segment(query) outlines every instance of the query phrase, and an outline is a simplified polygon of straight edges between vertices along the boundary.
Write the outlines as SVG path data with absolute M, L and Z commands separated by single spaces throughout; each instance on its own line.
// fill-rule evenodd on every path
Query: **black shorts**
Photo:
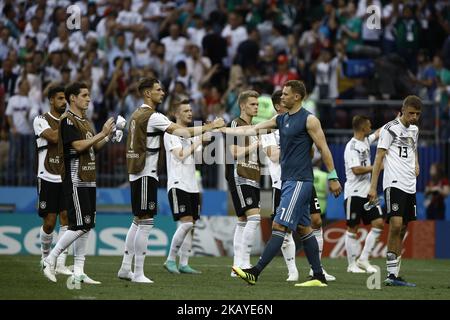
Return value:
M 134 181 L 130 181 L 131 197 L 132 211 L 134 215 L 140 217 L 140 216 L 149 215 L 152 217 L 157 214 L 157 197 L 158 181 L 152 177 L 145 176 Z
M 181 217 L 188 216 L 192 216 L 195 221 L 199 219 L 200 207 L 200 193 L 190 193 L 180 189 L 175 188 L 171 188 L 168 193 L 169 202 L 172 212 L 174 221 L 178 221 Z
M 249 185 L 236 185 L 233 183 L 228 183 L 233 203 L 236 213 L 237 217 L 245 216 L 245 212 L 251 209 L 256 208 L 260 209 L 260 189 Z
M 57 183 L 49 182 L 43 179 L 39 178 L 37 179 L 38 197 L 38 212 L 39 216 L 43 218 L 47 216 L 48 213 L 54 214 L 58 214 L 67 209 L 62 186 L 62 183 Z
M 320 205 L 315 188 L 313 185 L 312 191 L 312 195 L 310 205 L 310 214 L 322 214 Z
M 416 210 L 416 194 L 407 193 L 397 188 L 389 187 L 384 190 L 385 195 L 386 207 L 386 222 L 389 223 L 390 218 L 393 216 L 398 216 L 403 217 L 403 224 L 407 224 L 409 221 L 413 221 L 417 219 Z
M 96 211 L 96 187 L 72 187 L 72 194 L 65 194 L 66 201 L 67 205 L 68 223 L 68 230 L 81 230 L 85 229 L 88 230 L 95 227 Z
M 364 208 L 364 204 L 368 202 L 368 198 L 359 197 L 355 196 L 351 196 L 344 200 L 344 208 L 346 215 L 346 221 L 348 227 L 354 227 L 360 224 L 361 219 L 364 225 L 369 225 L 374 220 L 379 218 L 383 218 L 383 212 L 380 206 L 373 207 L 368 212 Z

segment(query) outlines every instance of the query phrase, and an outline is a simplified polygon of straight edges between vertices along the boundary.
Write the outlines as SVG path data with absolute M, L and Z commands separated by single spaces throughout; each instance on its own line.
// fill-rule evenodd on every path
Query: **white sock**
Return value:
M 42 226 L 41 225 L 40 231 L 41 251 L 41 257 L 42 259 L 47 257 L 49 254 L 51 247 L 53 239 L 53 232 L 50 234 L 45 233 L 45 232 Z
M 53 265 L 55 265 L 57 257 L 65 250 L 76 240 L 88 231 L 84 230 L 78 230 L 74 231 L 70 230 L 67 230 L 64 234 L 58 241 L 56 245 L 52 250 L 46 260 Z
M 135 240 L 138 227 L 137 223 L 133 220 L 133 221 L 127 233 L 125 244 L 123 259 L 121 267 L 122 270 L 131 271 L 131 267 L 133 258 L 135 253 Z
M 293 274 L 298 273 L 295 260 L 296 248 L 292 233 L 293 232 L 288 232 L 285 237 L 281 248 L 282 253 L 288 269 L 289 274 Z
M 192 229 L 187 233 L 179 251 L 180 260 L 179 261 L 179 266 L 183 266 L 188 265 L 188 261 L 191 254 L 192 248 L 192 244 L 193 238 L 194 228 L 190 228 Z
M 150 232 L 153 227 L 153 218 L 150 219 L 138 220 L 138 228 L 136 233 L 134 246 L 135 250 L 135 266 L 134 275 L 136 278 L 145 275 L 143 271 L 145 258 L 147 252 L 148 240 Z
M 318 228 L 320 229 L 313 229 L 313 235 L 315 236 L 318 243 L 319 251 L 319 257 L 321 260 L 323 248 L 323 235 L 322 228 Z
M 245 229 L 246 222 L 237 221 L 236 227 L 234 235 L 233 245 L 234 253 L 234 257 L 233 266 L 237 266 L 241 267 L 242 265 L 242 250 L 243 246 L 242 246 L 244 227 Z
M 356 252 L 357 244 L 355 244 L 358 240 L 356 239 L 357 235 L 348 231 L 347 230 L 345 237 L 345 248 L 346 248 L 348 264 L 349 266 L 355 263 L 355 262 L 358 252 Z
M 249 268 L 251 265 L 250 261 L 250 257 L 255 238 L 256 230 L 259 225 L 261 220 L 261 216 L 259 214 L 248 216 L 246 225 L 243 232 L 243 240 L 242 242 L 243 246 L 242 250 L 243 254 L 242 255 L 242 266 L 245 268 Z
M 65 266 L 68 253 L 68 249 L 66 249 L 58 256 L 57 261 L 57 266 Z M 58 236 L 58 241 L 62 238 L 65 232 L 67 231 L 68 227 L 67 225 L 63 226 L 60 226 Z
M 371 229 L 365 240 L 365 244 L 360 257 L 361 260 L 368 260 L 377 241 L 381 234 L 382 230 L 377 228 L 371 228 Z
M 89 233 L 89 231 L 80 236 L 76 241 L 73 242 L 74 254 L 74 274 L 75 276 L 79 276 L 84 274 L 84 267 L 85 259 L 87 244 Z
M 387 271 L 388 275 L 393 274 L 397 277 L 399 273 L 399 259 L 395 253 L 391 252 L 387 252 L 386 257 L 386 261 Z
M 185 222 L 180 224 L 175 233 L 172 239 L 172 240 L 169 253 L 167 260 L 172 261 L 176 261 L 176 257 L 180 248 L 188 233 L 192 230 L 193 226 L 193 222 Z

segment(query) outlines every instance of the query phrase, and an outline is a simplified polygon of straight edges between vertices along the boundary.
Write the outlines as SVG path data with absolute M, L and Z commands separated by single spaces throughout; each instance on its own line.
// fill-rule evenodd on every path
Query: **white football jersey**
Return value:
M 279 162 L 273 162 L 269 159 L 268 163 L 268 167 L 270 175 L 271 175 L 272 185 L 273 188 L 281 189 L 281 167 Z M 262 148 L 265 150 L 267 147 L 271 146 L 275 146 L 279 148 L 280 139 L 278 130 L 275 131 L 269 134 L 261 135 Z
M 353 137 L 347 144 L 345 148 L 344 156 L 346 179 L 344 191 L 344 198 L 346 199 L 351 196 L 366 198 L 370 188 L 371 172 L 361 175 L 355 175 L 351 169 L 360 166 L 366 167 L 371 165 L 370 145 L 376 140 L 376 135 L 373 134 L 361 141 Z
M 157 169 L 158 165 L 158 153 L 150 153 L 148 151 L 146 155 L 145 166 L 143 170 L 137 174 L 129 174 L 129 181 L 135 181 L 144 176 L 154 177 L 157 181 L 158 179 Z M 160 131 L 165 131 L 169 127 L 172 122 L 164 115 L 155 111 L 150 117 L 148 121 L 147 128 L 147 133 L 154 133 Z M 161 141 L 161 136 L 148 136 L 146 140 L 147 148 L 152 149 L 159 148 Z M 140 107 L 150 107 L 144 104 Z M 130 131 L 128 134 L 132 134 Z
M 378 148 L 386 149 L 387 151 L 384 161 L 383 189 L 390 187 L 398 188 L 407 193 L 411 194 L 416 192 L 416 177 L 415 172 L 417 145 L 419 130 L 417 126 L 411 124 L 407 129 L 398 118 L 386 124 L 382 129 L 380 133 L 380 138 L 378 144 Z
M 47 155 L 48 149 L 43 149 L 38 152 L 38 170 L 37 177 L 38 177 L 49 182 L 56 183 L 61 183 L 62 181 L 61 176 L 50 173 L 46 170 L 45 165 L 45 160 Z M 40 115 L 35 118 L 33 122 L 33 126 L 35 135 L 40 138 L 36 138 L 37 148 L 49 145 L 48 144 L 48 141 L 44 138 L 40 136 L 46 129 L 51 129 L 50 125 L 43 115 Z M 48 114 L 58 122 L 60 120 L 56 118 L 50 113 Z
M 168 177 L 167 186 L 167 192 L 172 188 L 176 188 L 191 193 L 198 193 L 199 191 L 198 185 L 195 173 L 196 172 L 194 154 L 190 155 L 183 160 L 178 159 L 172 152 L 175 149 L 181 148 L 183 149 L 188 148 L 196 141 L 198 141 L 199 137 L 185 138 L 166 133 L 164 135 L 164 145 L 166 150 L 167 172 Z M 199 145 L 196 151 L 201 150 L 201 145 Z

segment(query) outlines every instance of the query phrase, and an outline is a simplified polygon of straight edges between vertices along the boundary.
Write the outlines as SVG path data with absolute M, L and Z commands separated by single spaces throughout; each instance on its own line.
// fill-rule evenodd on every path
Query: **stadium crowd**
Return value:
M 184 96 L 190 99 L 195 120 L 208 121 L 219 116 L 229 121 L 239 115 L 238 96 L 241 91 L 252 88 L 269 96 L 287 80 L 302 79 L 311 95 L 306 103 L 314 110 L 317 101 L 325 99 L 356 99 L 377 100 L 400 99 L 409 94 L 416 94 L 439 105 L 439 124 L 442 139 L 449 140 L 450 96 L 450 9 L 448 1 L 404 0 L 383 1 L 375 0 L 326 0 L 321 2 L 286 0 L 195 0 L 160 1 L 136 0 L 59 1 L 1 0 L 0 8 L 0 171 L 9 173 L 5 184 L 20 184 L 17 168 L 26 168 L 21 177 L 33 177 L 32 166 L 35 148 L 32 127 L 33 117 L 48 111 L 47 89 L 50 84 L 81 80 L 89 84 L 91 95 L 89 116 L 98 132 L 108 117 L 122 114 L 127 120 L 135 108 L 142 103 L 136 85 L 138 79 L 153 76 L 161 80 L 167 93 L 160 110 L 170 116 L 175 99 Z M 350 128 L 351 116 L 325 124 L 325 128 Z M 267 107 L 259 116 L 262 120 L 271 117 L 274 111 Z M 82 14 L 77 21 L 77 9 Z M 375 5 L 375 11 L 366 10 Z

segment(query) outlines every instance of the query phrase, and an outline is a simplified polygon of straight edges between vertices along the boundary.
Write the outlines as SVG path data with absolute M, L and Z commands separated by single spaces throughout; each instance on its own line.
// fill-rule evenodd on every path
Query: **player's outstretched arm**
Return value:
M 276 117 L 277 116 L 273 117 L 273 118 L 255 125 L 243 126 L 233 128 L 225 127 L 221 128 L 220 130 L 221 132 L 229 135 L 242 136 L 255 136 L 261 134 L 267 134 L 269 130 L 277 128 Z
M 222 118 L 216 118 L 213 122 L 206 124 L 202 126 L 188 127 L 183 127 L 175 123 L 171 123 L 169 127 L 165 131 L 169 133 L 178 136 L 182 137 L 187 138 L 200 135 L 206 132 L 221 128 L 226 124 Z
M 371 178 L 370 191 L 369 189 L 368 197 L 370 202 L 374 202 L 377 198 L 377 187 L 378 183 L 379 175 L 382 169 L 382 166 L 384 158 L 386 154 L 387 150 L 382 148 L 378 148 L 377 151 L 374 164 L 373 167 Z
M 322 159 L 328 171 L 328 175 L 329 185 L 330 191 L 335 195 L 333 196 L 338 197 L 342 190 L 341 186 L 338 179 L 331 153 L 328 146 L 319 120 L 315 116 L 311 115 L 307 118 L 307 123 L 306 125 L 308 133 L 317 147 L 320 153 L 321 153 Z

